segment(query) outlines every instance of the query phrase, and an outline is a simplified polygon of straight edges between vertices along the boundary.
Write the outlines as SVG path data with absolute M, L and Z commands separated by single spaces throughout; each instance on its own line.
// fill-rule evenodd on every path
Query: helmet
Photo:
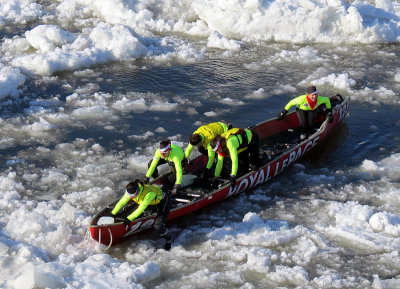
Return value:
M 129 182 L 126 186 L 126 193 L 131 197 L 138 193 L 139 191 L 139 186 L 140 182 L 137 178 L 135 181 L 131 182 Z
M 316 88 L 316 86 L 311 86 L 307 87 L 307 91 L 306 89 L 307 94 L 317 94 L 318 92 Z

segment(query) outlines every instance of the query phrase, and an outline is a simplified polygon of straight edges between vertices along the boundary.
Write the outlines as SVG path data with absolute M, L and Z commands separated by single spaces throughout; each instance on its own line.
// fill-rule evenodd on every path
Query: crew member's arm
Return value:
M 112 215 L 116 215 L 126 204 L 129 201 L 130 197 L 125 193 L 124 195 L 118 202 L 115 206 L 111 213 Z
M 185 154 L 186 159 L 188 159 L 194 147 L 194 146 L 189 143 L 186 149 Z
M 158 148 L 154 156 L 151 164 L 146 174 L 146 178 L 150 178 L 152 175 L 161 157 L 161 155 L 159 151 L 159 149 Z
M 133 220 L 143 213 L 143 212 L 151 202 L 156 196 L 156 193 L 152 192 L 147 193 L 147 194 L 138 207 L 135 211 L 130 214 L 127 218 L 131 221 Z
M 293 99 L 287 103 L 287 105 L 283 108 L 287 111 L 291 110 L 290 109 L 293 105 L 297 105 L 298 103 L 298 98 L 295 98 Z
M 236 176 L 238 169 L 238 155 L 237 148 L 239 145 L 239 143 L 236 147 L 234 144 L 233 137 L 230 137 L 227 142 L 227 147 L 229 151 L 231 159 L 232 165 L 231 172 L 231 176 Z M 236 140 L 236 137 L 235 138 Z
M 182 181 L 182 176 L 183 172 L 182 167 L 182 161 L 176 156 L 174 156 L 173 159 L 174 164 L 176 173 L 176 180 L 175 184 L 178 185 L 180 185 Z
M 207 147 L 208 157 L 208 161 L 206 167 L 207 169 L 211 169 L 212 166 L 214 162 L 215 157 L 215 153 L 210 144 L 208 144 Z
M 223 163 L 223 161 L 224 157 L 220 155 L 218 155 L 218 160 L 216 165 L 215 172 L 214 176 L 217 177 L 219 177 L 222 169 Z

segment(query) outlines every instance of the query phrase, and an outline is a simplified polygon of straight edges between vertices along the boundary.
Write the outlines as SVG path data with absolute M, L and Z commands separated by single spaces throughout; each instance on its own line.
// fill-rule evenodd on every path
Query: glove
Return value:
M 288 111 L 284 109 L 283 109 L 280 114 L 277 115 L 278 120 L 282 120 L 286 115 Z
M 173 189 L 171 191 L 171 195 L 176 195 L 181 188 L 181 185 L 179 184 L 175 184 Z
M 127 231 L 131 222 L 128 218 L 125 217 L 123 221 L 124 227 L 125 225 L 125 227 Z
M 215 189 L 218 188 L 219 184 L 219 181 L 217 177 L 216 178 L 215 176 L 211 182 L 211 188 Z
M 249 169 L 252 170 L 256 170 L 257 168 L 257 164 L 252 163 L 249 165 Z
M 145 177 L 145 179 L 143 181 L 144 185 L 145 184 L 149 183 L 150 179 L 149 177 Z
M 202 175 L 202 180 L 205 181 L 209 180 L 210 176 L 210 172 L 211 170 L 207 168 L 205 168 Z
M 235 175 L 231 175 L 230 178 L 230 185 L 233 190 L 236 186 L 236 177 Z
M 328 118 L 330 123 L 333 122 L 333 117 L 332 110 L 329 110 L 327 115 L 327 119 Z

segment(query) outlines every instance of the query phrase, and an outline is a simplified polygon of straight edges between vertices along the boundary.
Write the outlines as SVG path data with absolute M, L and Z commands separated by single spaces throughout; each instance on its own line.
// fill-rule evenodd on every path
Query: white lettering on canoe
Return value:
M 124 237 L 135 234 L 149 228 L 153 226 L 155 222 L 155 219 L 151 218 L 152 219 L 145 220 L 144 222 L 140 221 L 138 222 L 128 229 L 128 232 L 122 237 Z
M 321 137 L 317 136 L 315 138 L 309 141 L 304 145 L 303 144 L 304 149 L 300 147 L 283 156 L 280 160 L 278 160 L 271 164 L 241 180 L 237 183 L 235 188 L 233 190 L 230 186 L 227 197 L 234 195 L 268 181 L 268 180 L 277 175 L 286 168 L 292 163 L 302 156 L 305 152 L 309 150 L 317 144 L 320 138 Z M 272 176 L 270 174 L 271 168 L 275 163 L 275 171 Z
M 307 142 L 307 144 L 305 146 L 303 154 L 308 150 L 311 149 L 313 143 L 314 142 L 311 141 Z
M 264 183 L 265 176 L 264 175 L 264 170 L 260 170 L 259 173 L 258 178 L 256 184 L 256 185 Z M 268 170 L 269 172 L 269 167 L 270 167 L 268 164 Z
M 300 159 L 300 157 L 302 154 L 302 149 L 300 146 L 299 149 L 297 151 L 295 159 L 293 161 L 297 160 L 299 157 Z
M 270 171 L 270 165 L 268 165 L 266 175 L 265 181 L 269 180 L 270 178 L 271 180 Z
M 288 165 L 294 161 L 296 160 L 296 151 L 292 151 L 289 156 L 289 158 Z M 301 147 L 300 150 L 301 152 Z
M 288 160 L 290 159 L 286 158 L 285 158 L 282 163 L 281 171 L 285 168 L 286 168 L 288 164 Z
M 250 180 L 250 187 L 253 187 L 256 179 L 257 179 L 257 177 L 259 172 L 258 171 L 253 175 L 251 175 L 249 176 Z
M 274 176 L 278 174 L 279 172 L 279 161 L 276 162 L 275 172 Z
M 238 193 L 238 192 L 246 190 L 249 184 L 249 182 L 247 178 L 244 179 L 243 178 L 238 186 L 237 185 L 236 192 L 234 193 Z

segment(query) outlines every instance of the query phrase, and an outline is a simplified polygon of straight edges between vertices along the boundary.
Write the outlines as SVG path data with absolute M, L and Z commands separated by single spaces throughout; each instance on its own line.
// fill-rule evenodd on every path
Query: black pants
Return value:
M 171 206 L 171 198 L 169 194 L 165 194 L 163 198 L 159 204 L 157 206 L 157 218 L 155 222 L 154 227 L 155 231 L 159 233 L 166 241 L 167 242 L 171 241 L 173 237 L 166 226 L 166 224 Z
M 313 134 L 314 132 L 315 124 L 315 120 L 317 113 L 317 109 L 308 111 L 298 109 L 297 112 L 300 122 L 301 132 L 302 134 L 306 134 L 308 138 L 308 136 Z
M 202 154 L 207 156 L 208 155 L 208 151 L 201 145 L 199 146 L 198 147 L 198 151 Z
M 248 145 L 247 152 L 248 150 L 249 163 L 258 166 L 259 164 L 259 150 L 260 146 L 259 141 L 260 143 L 259 137 L 253 130 L 252 133 L 252 138 L 249 144 Z
M 259 141 L 259 137 L 256 133 L 252 131 L 252 138 L 249 144 L 248 145 L 246 150 L 238 154 L 239 164 L 239 166 L 246 170 L 249 168 L 249 165 L 253 165 L 257 167 L 259 166 L 259 150 L 260 146 Z

